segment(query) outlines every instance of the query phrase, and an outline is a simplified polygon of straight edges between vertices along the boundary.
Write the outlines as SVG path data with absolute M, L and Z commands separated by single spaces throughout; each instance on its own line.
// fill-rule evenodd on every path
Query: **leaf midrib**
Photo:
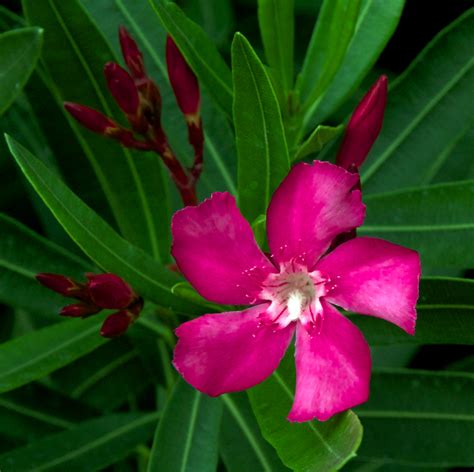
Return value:
M 190 453 L 191 449 L 192 438 L 195 430 L 198 411 L 199 405 L 201 400 L 201 396 L 200 392 L 196 391 L 194 393 L 193 405 L 191 411 L 188 429 L 182 457 L 182 460 L 180 470 L 182 472 L 186 472 Z

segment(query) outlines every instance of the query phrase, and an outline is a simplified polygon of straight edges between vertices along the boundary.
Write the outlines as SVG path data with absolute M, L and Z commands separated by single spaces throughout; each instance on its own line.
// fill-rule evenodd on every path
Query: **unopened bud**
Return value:
M 60 312 L 60 316 L 71 317 L 80 317 L 82 318 L 98 313 L 101 309 L 91 304 L 83 303 L 74 304 L 68 305 L 62 308 Z
M 64 105 L 65 109 L 82 125 L 92 131 L 101 134 L 106 135 L 119 128 L 111 119 L 96 110 L 86 106 L 69 102 L 65 102 Z
M 146 75 L 142 54 L 133 38 L 129 34 L 125 27 L 121 26 L 119 29 L 119 37 L 123 56 L 129 70 L 133 78 L 137 80 L 144 79 Z
M 133 79 L 130 74 L 117 64 L 109 61 L 104 68 L 104 72 L 110 92 L 121 109 L 128 115 L 134 115 L 137 113 L 140 101 L 138 91 Z
M 178 48 L 171 37 L 167 35 L 166 50 L 166 57 L 169 79 L 179 107 L 184 115 L 195 115 L 199 113 L 200 99 L 200 94 L 198 82 L 196 77 Z
M 76 283 L 73 279 L 59 274 L 44 273 L 40 273 L 36 275 L 36 279 L 44 286 L 64 296 L 68 297 L 72 297 L 76 294 L 82 290 L 82 287 Z
M 127 310 L 122 310 L 107 317 L 103 324 L 101 328 L 100 334 L 104 337 L 111 338 L 119 336 L 125 333 L 129 327 L 133 322 L 135 318 L 134 315 Z
M 351 117 L 346 129 L 342 144 L 336 159 L 336 163 L 340 166 L 348 170 L 352 167 L 357 169 L 361 166 L 378 136 L 382 126 L 385 107 L 386 103 L 388 78 L 383 74 L 362 99 L 356 108 Z
M 87 285 L 91 299 L 98 307 L 110 309 L 120 309 L 128 307 L 136 298 L 136 296 L 131 287 L 122 279 L 116 275 L 111 273 L 95 275 L 93 274 L 87 274 L 89 281 Z

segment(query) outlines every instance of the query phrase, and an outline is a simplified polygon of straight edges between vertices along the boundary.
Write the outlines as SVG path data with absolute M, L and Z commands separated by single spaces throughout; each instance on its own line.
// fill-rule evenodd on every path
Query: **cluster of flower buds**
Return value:
M 358 170 L 363 163 L 380 132 L 382 127 L 387 95 L 387 88 L 388 80 L 387 76 L 382 75 L 361 100 L 352 114 L 346 129 L 336 160 L 336 164 L 353 173 L 358 173 Z
M 63 307 L 59 313 L 63 316 L 77 318 L 85 318 L 100 312 L 104 309 L 119 310 L 107 317 L 101 328 L 100 335 L 110 338 L 122 335 L 137 318 L 143 307 L 143 301 L 124 280 L 112 273 L 98 274 L 87 273 L 87 283 L 80 283 L 71 278 L 59 274 L 41 273 L 35 277 L 44 286 L 66 297 L 76 299 L 75 303 Z
M 200 93 L 197 79 L 171 37 L 167 36 L 166 57 L 169 79 L 179 107 L 183 114 L 187 124 L 189 141 L 194 151 L 194 160 L 192 166 L 188 169 L 182 166 L 169 144 L 161 123 L 162 102 L 159 88 L 147 74 L 144 63 L 143 56 L 136 43 L 125 28 L 120 27 L 119 36 L 122 52 L 128 71 L 112 61 L 104 66 L 104 73 L 110 93 L 127 118 L 130 128 L 125 128 L 100 112 L 84 105 L 69 102 L 65 102 L 65 109 L 82 125 L 92 131 L 118 141 L 125 147 L 158 153 L 169 170 L 185 205 L 193 205 L 197 203 L 196 192 L 196 183 L 202 170 L 204 137 L 200 112 Z

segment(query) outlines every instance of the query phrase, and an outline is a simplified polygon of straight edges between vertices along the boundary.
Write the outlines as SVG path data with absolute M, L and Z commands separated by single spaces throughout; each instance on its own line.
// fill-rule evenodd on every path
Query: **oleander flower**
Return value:
M 182 324 L 175 332 L 179 338 L 174 355 L 174 365 L 187 382 L 200 391 L 212 396 L 247 389 L 263 381 L 276 369 L 296 331 L 296 389 L 293 406 L 287 418 L 291 421 L 325 420 L 368 399 L 371 368 L 370 349 L 359 329 L 335 307 L 385 319 L 414 335 L 420 271 L 419 255 L 414 251 L 376 238 L 360 237 L 347 241 L 328 253 L 333 238 L 362 225 L 366 211 L 357 188 L 358 176 L 330 163 L 315 161 L 312 165 L 303 163 L 294 167 L 273 195 L 267 214 L 267 236 L 271 254 L 267 257 L 257 245 L 250 226 L 237 209 L 234 197 L 227 193 L 215 193 L 198 206 L 185 208 L 174 215 L 172 224 L 173 242 L 172 253 L 181 271 L 199 293 L 208 300 L 222 304 L 251 305 L 240 311 L 205 315 Z

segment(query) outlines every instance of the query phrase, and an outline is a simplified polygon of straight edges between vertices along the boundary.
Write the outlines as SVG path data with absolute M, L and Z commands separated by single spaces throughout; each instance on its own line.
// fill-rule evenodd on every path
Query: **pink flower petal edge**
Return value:
M 321 421 L 325 421 L 335 414 L 353 407 L 366 401 L 369 396 L 369 390 L 371 367 L 370 349 L 359 329 L 333 307 L 323 301 L 324 315 L 320 334 L 311 336 L 301 325 L 297 327 L 295 360 L 296 364 L 296 391 L 293 405 L 288 417 L 289 421 L 300 422 L 308 421 L 316 418 Z
M 183 324 L 175 331 L 179 339 L 174 352 L 173 364 L 186 381 L 198 390 L 211 396 L 247 389 L 265 380 L 278 366 L 293 336 L 294 326 L 279 330 L 260 322 L 259 316 L 265 313 L 267 305 L 262 304 L 243 311 L 204 315 Z
M 250 226 L 240 213 L 236 205 L 234 197 L 227 193 L 214 193 L 211 197 L 196 207 L 187 207 L 174 214 L 172 221 L 172 232 L 173 236 L 172 253 L 182 273 L 200 294 L 207 299 L 217 303 L 241 305 L 251 304 L 259 294 L 261 282 L 271 273 L 277 271 L 257 245 Z
M 328 162 L 314 161 L 312 165 L 304 163 L 295 166 L 274 193 L 267 212 L 267 230 L 270 249 L 276 262 L 283 263 L 296 258 L 310 266 L 314 265 L 318 259 L 328 248 L 334 238 L 338 235 L 361 225 L 365 216 L 365 207 L 361 200 L 361 192 L 354 189 L 359 180 L 358 176 Z
M 417 252 L 380 239 L 364 237 L 358 237 L 343 244 L 330 253 L 317 264 L 316 269 L 329 276 L 334 283 L 333 287 L 326 296 L 326 300 L 348 310 L 385 319 L 403 329 L 412 336 L 415 330 L 416 314 L 416 304 L 419 293 L 419 281 L 421 274 L 420 258 Z

